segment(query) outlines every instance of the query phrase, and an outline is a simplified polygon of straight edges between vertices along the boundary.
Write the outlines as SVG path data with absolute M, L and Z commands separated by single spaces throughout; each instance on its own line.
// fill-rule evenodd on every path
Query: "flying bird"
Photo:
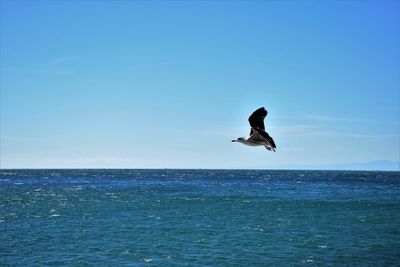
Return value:
M 250 146 L 264 146 L 267 150 L 271 151 L 271 150 L 275 152 L 276 146 L 274 141 L 270 135 L 265 131 L 264 120 L 268 112 L 263 106 L 252 113 L 248 120 L 251 127 L 250 135 L 247 139 L 242 137 L 237 138 L 236 140 L 232 140 L 232 142 L 238 142 Z

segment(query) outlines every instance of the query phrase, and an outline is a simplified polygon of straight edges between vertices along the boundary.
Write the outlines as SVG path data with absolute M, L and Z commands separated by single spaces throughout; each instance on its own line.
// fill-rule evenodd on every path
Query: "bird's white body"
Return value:
M 266 146 L 264 147 L 268 150 L 271 150 L 275 152 L 275 150 L 264 138 L 264 140 L 252 138 L 253 135 L 247 139 L 243 138 L 239 138 L 236 140 L 233 141 L 238 142 L 248 146 Z
M 265 145 L 260 142 L 254 142 L 247 140 L 240 140 L 242 139 L 236 141 L 238 142 L 248 146 L 262 146 Z

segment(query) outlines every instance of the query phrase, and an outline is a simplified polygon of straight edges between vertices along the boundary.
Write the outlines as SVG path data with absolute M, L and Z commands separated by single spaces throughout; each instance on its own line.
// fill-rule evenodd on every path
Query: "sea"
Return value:
M 1 169 L 0 174 L 0 266 L 375 266 L 400 266 L 400 172 L 275 170 L 189 170 L 167 169 L 52 169 L 9 170 Z

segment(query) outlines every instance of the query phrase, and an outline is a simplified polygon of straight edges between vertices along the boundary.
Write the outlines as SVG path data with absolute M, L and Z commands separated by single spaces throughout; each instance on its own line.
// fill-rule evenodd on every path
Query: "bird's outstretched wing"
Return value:
M 271 146 L 271 147 L 275 149 L 276 147 L 276 145 L 274 141 L 270 135 L 266 132 L 263 130 L 261 130 L 256 128 L 253 130 L 257 131 L 257 133 L 263 137 Z
M 264 107 L 262 107 L 258 109 L 251 114 L 248 120 L 251 127 L 252 128 L 259 129 L 265 131 L 264 120 L 268 112 L 267 111 Z M 251 129 L 250 135 L 254 134 L 253 133 L 253 129 Z

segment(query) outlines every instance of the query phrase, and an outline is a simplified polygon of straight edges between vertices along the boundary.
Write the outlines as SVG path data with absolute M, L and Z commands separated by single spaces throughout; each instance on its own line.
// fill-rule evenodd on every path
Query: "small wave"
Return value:
M 309 257 L 305 260 L 303 260 L 303 263 L 310 263 L 314 262 L 313 257 L 314 256 L 307 256 Z
M 130 254 L 130 251 L 126 250 L 122 252 L 122 255 L 125 255 Z

